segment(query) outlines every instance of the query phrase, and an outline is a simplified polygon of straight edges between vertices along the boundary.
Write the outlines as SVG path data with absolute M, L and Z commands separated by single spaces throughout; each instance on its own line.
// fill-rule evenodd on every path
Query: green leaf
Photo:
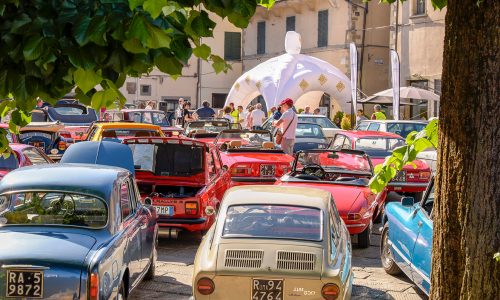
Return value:
M 12 122 L 16 125 L 23 127 L 30 123 L 31 121 L 31 116 L 30 114 L 18 109 L 16 110 L 14 110 L 11 115 L 11 122 Z
M 137 7 L 143 5 L 143 2 L 144 4 L 145 0 L 128 0 L 129 4 L 129 8 L 132 10 L 133 10 Z
M 215 27 L 216 23 L 211 20 L 210 19 L 207 12 L 206 11 L 202 11 L 192 19 L 190 23 L 192 30 L 200 37 L 213 37 L 213 28 Z
M 216 74 L 218 74 L 221 72 L 227 73 L 228 70 L 231 69 L 231 66 L 224 61 L 220 56 L 215 55 L 211 55 L 210 58 L 213 61 L 212 66 Z
M 183 66 L 175 57 L 170 57 L 163 55 L 159 55 L 154 58 L 154 62 L 158 69 L 163 72 L 172 75 L 181 75 Z
M 275 1 L 276 0 L 257 0 L 257 2 L 259 5 L 269 9 L 274 5 Z
M 162 8 L 166 6 L 168 1 L 164 0 L 146 0 L 143 5 L 143 9 L 148 12 L 149 12 L 152 18 L 154 19 L 158 18 L 158 17 L 162 11 Z
M 101 76 L 100 76 L 93 70 L 92 69 L 86 70 L 79 68 L 73 74 L 75 84 L 79 87 L 84 94 L 85 94 L 100 83 L 102 80 Z
M 205 44 L 202 44 L 194 49 L 193 48 L 193 53 L 195 56 L 200 58 L 207 61 L 211 53 L 211 48 Z
M 91 20 L 91 18 L 85 15 L 79 19 L 75 25 L 74 30 L 74 37 L 77 42 L 80 46 L 82 46 L 88 43 L 89 39 L 89 37 L 87 33 Z
M 180 8 L 178 4 L 177 3 L 172 1 L 168 1 L 166 5 L 162 8 L 162 11 L 165 16 L 167 16 L 171 14 L 176 11 L 176 10 Z
M 117 94 L 111 89 L 106 89 L 104 90 L 98 91 L 92 96 L 91 101 L 91 106 L 97 111 L 110 105 L 114 103 L 118 98 Z
M 447 6 L 447 0 L 432 0 L 432 5 L 434 9 L 441 9 Z M 480 2 L 479 0 L 478 2 Z
M 127 40 L 122 44 L 123 46 L 128 52 L 137 54 L 140 53 L 148 53 L 148 49 L 143 46 L 140 41 L 136 38 L 132 38 L 132 39 Z
M 29 38 L 25 45 L 23 49 L 23 54 L 25 59 L 29 61 L 38 59 L 41 56 L 44 49 L 43 41 L 43 37 L 39 36 L 34 36 L 30 38 Z
M 0 115 L 2 118 L 6 116 L 9 112 L 15 108 L 16 104 L 15 100 L 5 100 L 0 103 Z
M 149 36 L 149 37 L 145 45 L 150 48 L 154 49 L 163 48 L 167 48 L 170 46 L 171 38 L 168 36 L 166 31 L 155 26 L 151 25 L 148 24 L 147 29 Z

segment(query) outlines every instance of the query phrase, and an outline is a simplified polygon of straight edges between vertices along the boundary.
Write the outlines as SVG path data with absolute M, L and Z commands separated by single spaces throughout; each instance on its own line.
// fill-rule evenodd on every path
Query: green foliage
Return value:
M 434 9 L 440 9 L 444 8 L 447 4 L 447 0 L 431 0 L 432 6 L 433 4 Z M 395 2 L 398 0 L 378 0 L 382 3 L 388 3 L 390 4 Z M 404 2 L 407 0 L 400 0 L 400 2 Z M 371 0 L 369 0 L 364 0 L 364 2 L 367 2 Z M 478 2 L 480 1 L 484 1 L 482 0 L 478 0 Z
M 500 264 L 500 252 L 498 252 L 494 254 L 494 258 L 498 264 L 499 262 Z
M 344 112 L 340 111 L 337 111 L 334 116 L 333 121 L 337 120 L 338 119 L 339 121 L 342 120 L 343 116 L 344 118 Z
M 438 137 L 438 119 L 431 121 L 422 131 L 418 132 L 414 131 L 409 134 L 406 139 L 406 145 L 396 148 L 391 155 L 386 158 L 383 164 L 375 167 L 375 174 L 371 179 L 369 184 L 372 191 L 377 193 L 383 190 L 387 185 L 405 165 L 412 165 L 418 153 L 430 147 L 433 147 L 437 149 Z
M 2 116 L 12 113 L 10 128 L 15 129 L 29 122 L 30 114 L 38 96 L 48 102 L 53 103 L 74 89 L 80 101 L 97 109 L 117 103 L 124 104 L 125 99 L 118 90 L 123 84 L 126 76 L 138 77 L 157 68 L 175 78 L 180 75 L 192 54 L 211 63 L 217 73 L 226 72 L 231 67 L 221 57 L 212 53 L 210 47 L 201 43 L 202 38 L 212 37 L 216 23 L 210 19 L 210 11 L 241 28 L 246 28 L 258 5 L 272 7 L 274 0 L 245 0 L 231 1 L 209 0 L 95 0 L 91 1 L 77 0 L 34 0 L 30 1 L 0 0 L 0 99 L 8 98 L 10 93 L 15 100 L 3 101 L 0 105 L 0 112 Z M 7 148 L 0 146 L 0 153 Z
M 351 115 L 345 114 L 344 114 L 341 120 L 341 128 L 344 130 L 351 130 L 352 128 L 351 119 Z

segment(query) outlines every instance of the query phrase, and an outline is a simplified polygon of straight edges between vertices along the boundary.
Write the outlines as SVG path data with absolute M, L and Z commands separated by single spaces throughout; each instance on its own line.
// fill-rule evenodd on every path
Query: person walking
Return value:
M 282 137 L 281 142 L 281 149 L 286 153 L 293 156 L 293 150 L 295 142 L 296 132 L 298 121 L 297 115 L 292 108 L 293 108 L 293 99 L 288 98 L 281 101 L 280 106 L 283 112 L 282 117 L 278 120 L 273 122 L 275 127 L 280 127 Z
M 251 118 L 252 129 L 257 130 L 261 130 L 262 128 L 263 123 L 265 120 L 266 116 L 264 112 L 262 110 L 262 105 L 261 103 L 257 103 L 255 107 L 255 110 L 252 111 Z
M 367 118 L 364 114 L 364 113 L 363 109 L 358 109 L 356 113 L 356 125 L 359 124 L 360 121 L 367 120 Z
M 197 109 L 195 112 L 199 119 L 203 119 L 214 118 L 216 113 L 215 112 L 210 106 L 209 102 L 207 101 L 203 101 L 202 103 L 202 107 Z
M 184 100 L 183 98 L 179 98 L 178 103 L 178 105 L 175 111 L 176 124 L 179 125 L 183 124 L 183 114 L 184 104 Z
M 374 107 L 374 112 L 371 116 L 371 119 L 374 120 L 385 120 L 387 119 L 385 113 L 381 110 L 381 106 L 378 104 L 377 103 Z

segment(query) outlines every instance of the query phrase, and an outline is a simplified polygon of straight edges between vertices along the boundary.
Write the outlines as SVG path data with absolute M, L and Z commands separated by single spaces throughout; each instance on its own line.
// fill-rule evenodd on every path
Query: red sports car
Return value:
M 36 147 L 30 145 L 20 144 L 10 144 L 12 152 L 10 156 L 6 157 L 4 156 L 0 156 L 0 179 L 2 178 L 11 171 L 21 167 L 35 165 L 50 163 L 54 163 L 43 151 Z
M 375 165 L 382 164 L 387 156 L 391 155 L 393 150 L 401 146 L 405 145 L 405 140 L 400 136 L 396 134 L 386 132 L 370 131 L 342 131 L 336 134 L 331 147 L 333 150 L 346 149 L 350 149 L 363 151 L 370 156 L 371 161 Z M 404 193 L 418 193 L 426 191 L 431 175 L 431 170 L 425 162 L 417 159 L 412 162 L 416 165 L 408 165 L 404 166 L 402 171 L 399 172 L 388 185 L 388 190 Z
M 231 186 L 255 184 L 274 184 L 278 178 L 287 173 L 291 168 L 293 157 L 284 153 L 281 149 L 277 148 L 273 141 L 272 134 L 266 130 L 248 130 L 235 129 L 221 131 L 214 143 L 219 147 L 221 156 L 223 163 L 229 167 L 229 172 L 231 176 Z
M 226 168 L 222 163 L 218 151 L 214 145 L 205 143 L 191 139 L 179 137 L 166 138 L 158 137 L 143 137 L 123 140 L 125 144 L 129 145 L 133 153 L 137 184 L 143 201 L 150 203 L 154 206 L 159 216 L 158 221 L 160 228 L 160 235 L 166 237 L 175 237 L 183 229 L 190 231 L 207 231 L 214 221 L 215 217 L 212 210 L 217 210 L 224 194 L 229 185 L 229 175 Z
M 291 172 L 283 176 L 277 184 L 284 185 L 318 188 L 331 192 L 337 208 L 351 235 L 357 235 L 359 246 L 364 248 L 370 246 L 370 233 L 372 225 L 378 217 L 382 215 L 383 207 L 387 194 L 386 190 L 376 194 L 372 193 L 368 185 L 369 180 L 373 175 L 373 168 L 369 157 L 363 151 L 347 150 L 342 149 L 338 151 L 330 150 L 306 150 L 297 152 Z

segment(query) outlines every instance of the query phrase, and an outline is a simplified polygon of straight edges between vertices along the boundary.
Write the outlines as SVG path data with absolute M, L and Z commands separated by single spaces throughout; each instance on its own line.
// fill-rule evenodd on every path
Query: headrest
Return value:
M 104 130 L 102 134 L 102 138 L 117 138 L 116 132 L 113 130 Z
M 263 142 L 262 144 L 262 148 L 265 149 L 274 149 L 275 147 L 274 143 L 272 142 Z
M 230 141 L 228 145 L 229 145 L 229 148 L 240 148 L 242 144 L 243 143 L 239 140 L 233 140 L 231 141 Z

